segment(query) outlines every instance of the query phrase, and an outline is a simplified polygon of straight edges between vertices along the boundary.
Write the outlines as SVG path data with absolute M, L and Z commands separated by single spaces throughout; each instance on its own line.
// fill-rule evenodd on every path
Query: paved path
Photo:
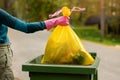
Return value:
M 44 53 L 44 49 L 48 38 L 50 33 L 51 32 L 47 32 L 46 30 L 30 34 L 26 34 L 18 31 L 12 30 L 10 28 L 9 32 L 9 36 L 12 44 L 11 45 L 14 53 L 13 62 L 13 68 L 12 66 L 15 76 L 15 77 L 19 77 L 22 80 L 29 80 L 29 77 L 28 72 L 25 72 L 21 71 L 21 65 L 27 61 L 34 58 L 35 57 L 36 57 L 41 54 Z M 98 44 L 91 42 L 87 41 L 83 41 L 83 43 L 86 49 L 90 52 L 96 52 L 100 58 L 101 59 L 99 67 L 99 80 L 120 80 L 120 52 L 120 48 L 116 47 L 109 46 Z
M 100 62 L 99 69 L 99 80 L 120 80 L 120 76 L 119 78 L 120 74 L 120 48 L 116 47 L 108 46 L 94 43 L 88 42 L 84 41 L 86 42 L 84 42 L 86 47 L 88 51 L 92 51 L 97 52 L 97 53 L 101 60 Z

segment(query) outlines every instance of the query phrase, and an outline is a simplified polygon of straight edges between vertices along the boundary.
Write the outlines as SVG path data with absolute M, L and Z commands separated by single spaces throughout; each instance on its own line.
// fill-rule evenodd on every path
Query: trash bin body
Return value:
M 96 53 L 91 53 L 91 55 L 95 58 L 95 62 L 91 65 L 86 66 L 80 65 L 69 65 L 65 64 L 67 65 L 57 64 L 40 64 L 40 60 L 42 59 L 42 55 L 37 57 L 37 58 L 34 59 L 29 61 L 22 65 L 22 70 L 24 71 L 28 71 L 29 73 L 30 80 L 98 80 L 98 70 L 99 60 L 100 60 L 96 55 Z

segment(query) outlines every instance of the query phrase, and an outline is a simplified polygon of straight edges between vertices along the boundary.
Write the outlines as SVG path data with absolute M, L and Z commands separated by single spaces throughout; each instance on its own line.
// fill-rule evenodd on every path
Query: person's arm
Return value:
M 27 33 L 33 33 L 33 32 L 41 30 L 46 29 L 45 23 L 43 22 L 33 22 L 27 23 L 19 19 L 14 17 L 5 11 L 1 9 L 0 10 L 0 23 L 1 23 L 7 26 L 20 31 Z
M 60 17 L 47 20 L 39 22 L 33 22 L 27 23 L 19 19 L 14 17 L 5 11 L 1 9 L 0 10 L 0 23 L 12 28 L 23 32 L 29 33 L 33 33 L 33 32 L 45 29 L 49 30 L 50 29 L 57 25 L 59 25 L 64 26 L 69 25 L 69 18 L 67 17 L 62 16 Z

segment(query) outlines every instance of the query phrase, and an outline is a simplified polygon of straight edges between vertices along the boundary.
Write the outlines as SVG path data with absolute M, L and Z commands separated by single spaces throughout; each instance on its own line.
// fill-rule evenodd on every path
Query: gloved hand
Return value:
M 64 26 L 69 25 L 69 17 L 62 16 L 60 17 L 51 19 L 44 21 L 47 29 L 48 30 L 52 28 L 57 25 L 59 25 Z

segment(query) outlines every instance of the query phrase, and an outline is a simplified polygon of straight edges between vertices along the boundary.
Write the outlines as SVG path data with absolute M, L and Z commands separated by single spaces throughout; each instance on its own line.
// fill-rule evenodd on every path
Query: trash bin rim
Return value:
M 59 64 L 34 64 L 30 62 L 33 60 L 31 60 L 27 62 L 22 65 L 22 69 L 23 71 L 36 72 L 41 72 L 56 73 L 65 73 L 80 74 L 84 74 L 82 73 L 87 74 L 95 74 L 97 70 L 99 63 L 100 60 L 99 57 L 96 56 L 96 54 L 92 55 L 95 56 L 95 62 L 91 65 L 86 66 L 82 65 L 69 65 L 65 64 L 67 65 Z M 41 57 L 42 57 L 42 55 L 41 55 L 36 58 Z

